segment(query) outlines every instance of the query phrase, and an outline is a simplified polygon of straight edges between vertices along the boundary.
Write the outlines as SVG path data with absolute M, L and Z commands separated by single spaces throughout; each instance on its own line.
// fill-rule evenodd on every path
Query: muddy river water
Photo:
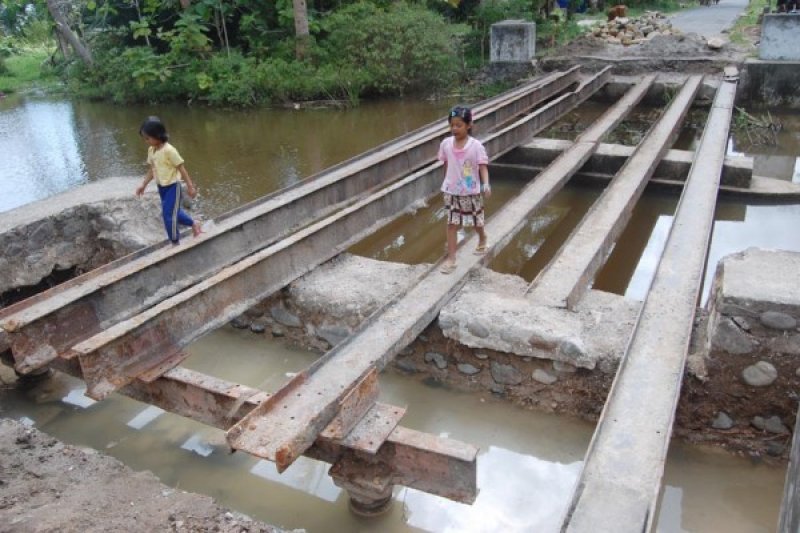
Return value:
M 489 395 L 464 394 L 387 370 L 381 379 L 383 401 L 409 406 L 403 424 L 414 429 L 445 435 L 479 446 L 479 498 L 471 507 L 399 487 L 391 513 L 378 519 L 357 519 L 347 511 L 347 497 L 327 476 L 327 465 L 304 459 L 280 476 L 271 464 L 240 454 L 229 454 L 221 432 L 117 395 L 97 404 L 83 396 L 81 383 L 63 375 L 32 391 L 6 391 L 1 398 L 4 415 L 22 419 L 67 442 L 89 446 L 117 457 L 134 469 L 150 469 L 168 485 L 213 496 L 223 504 L 276 525 L 319 531 L 554 531 L 569 497 L 593 430 L 590 424 L 513 407 Z M 146 115 L 161 115 L 202 191 L 197 208 L 208 218 L 296 181 L 443 115 L 451 102 L 403 101 L 368 103 L 354 110 L 281 111 L 277 110 L 226 111 L 170 106 L 126 106 L 15 96 L 0 100 L 0 184 L 7 193 L 0 197 L 0 212 L 109 175 L 143 175 L 145 146 L 137 136 L 138 125 Z M 765 532 L 775 530 L 785 470 L 675 443 L 669 454 L 657 531 L 670 532 Z M 225 327 L 194 343 L 186 366 L 232 381 L 275 391 L 291 374 L 307 366 L 317 355 Z M 666 238 L 678 195 L 648 191 L 594 287 L 640 299 L 644 296 Z M 718 203 L 707 280 L 721 256 L 753 246 L 800 250 L 800 205 L 774 205 L 723 197 Z M 528 226 L 492 264 L 492 269 L 532 279 L 553 254 L 601 191 L 594 187 L 569 187 L 530 218 Z M 436 202 L 400 219 L 353 248 L 353 252 L 380 259 L 413 263 L 437 260 L 442 253 L 443 227 Z M 779 145 L 755 152 L 731 142 L 730 152 L 758 153 L 757 167 L 764 174 L 800 182 L 800 166 L 797 162 L 800 116 L 786 115 Z M 490 215 L 524 185 L 519 180 L 493 173 L 494 194 L 488 205 Z

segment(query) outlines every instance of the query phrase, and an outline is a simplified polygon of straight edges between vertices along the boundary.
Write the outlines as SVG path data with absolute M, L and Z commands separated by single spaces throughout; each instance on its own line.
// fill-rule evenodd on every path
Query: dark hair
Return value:
M 159 118 L 155 116 L 149 116 L 142 124 L 138 134 L 160 140 L 162 142 L 167 142 L 169 138 L 166 128 Z
M 470 108 L 463 106 L 454 106 L 450 111 L 448 117 L 448 122 L 450 122 L 452 118 L 456 117 L 460 118 L 469 126 L 472 122 L 472 112 Z

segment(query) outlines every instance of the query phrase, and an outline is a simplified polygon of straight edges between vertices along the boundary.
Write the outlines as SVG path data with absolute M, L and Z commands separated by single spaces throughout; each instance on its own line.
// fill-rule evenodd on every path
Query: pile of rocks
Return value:
M 662 35 L 681 35 L 680 31 L 673 28 L 667 17 L 658 12 L 648 11 L 640 17 L 636 18 L 618 17 L 595 28 L 592 33 L 596 37 L 604 40 L 611 44 L 631 45 L 640 43 Z

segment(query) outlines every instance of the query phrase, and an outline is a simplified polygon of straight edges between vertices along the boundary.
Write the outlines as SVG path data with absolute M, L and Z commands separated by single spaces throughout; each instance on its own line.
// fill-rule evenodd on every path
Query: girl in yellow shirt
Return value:
M 155 178 L 162 204 L 162 212 L 165 228 L 169 239 L 175 244 L 179 243 L 179 226 L 191 226 L 195 237 L 202 233 L 200 223 L 194 220 L 180 208 L 181 200 L 181 188 L 179 180 L 179 176 L 186 182 L 188 195 L 193 199 L 196 195 L 197 191 L 184 165 L 184 161 L 176 149 L 168 142 L 169 138 L 165 127 L 158 117 L 152 116 L 147 118 L 138 131 L 149 146 L 147 161 L 149 168 L 142 184 L 136 191 L 137 196 L 141 196 L 149 182 Z

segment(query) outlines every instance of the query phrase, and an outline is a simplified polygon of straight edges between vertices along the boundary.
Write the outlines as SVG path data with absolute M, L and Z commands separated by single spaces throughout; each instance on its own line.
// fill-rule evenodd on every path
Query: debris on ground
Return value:
M 646 11 L 644 15 L 636 18 L 617 17 L 595 28 L 592 32 L 592 36 L 606 40 L 609 44 L 635 45 L 662 35 L 682 35 L 680 31 L 672 28 L 672 24 L 663 13 L 655 11 Z

